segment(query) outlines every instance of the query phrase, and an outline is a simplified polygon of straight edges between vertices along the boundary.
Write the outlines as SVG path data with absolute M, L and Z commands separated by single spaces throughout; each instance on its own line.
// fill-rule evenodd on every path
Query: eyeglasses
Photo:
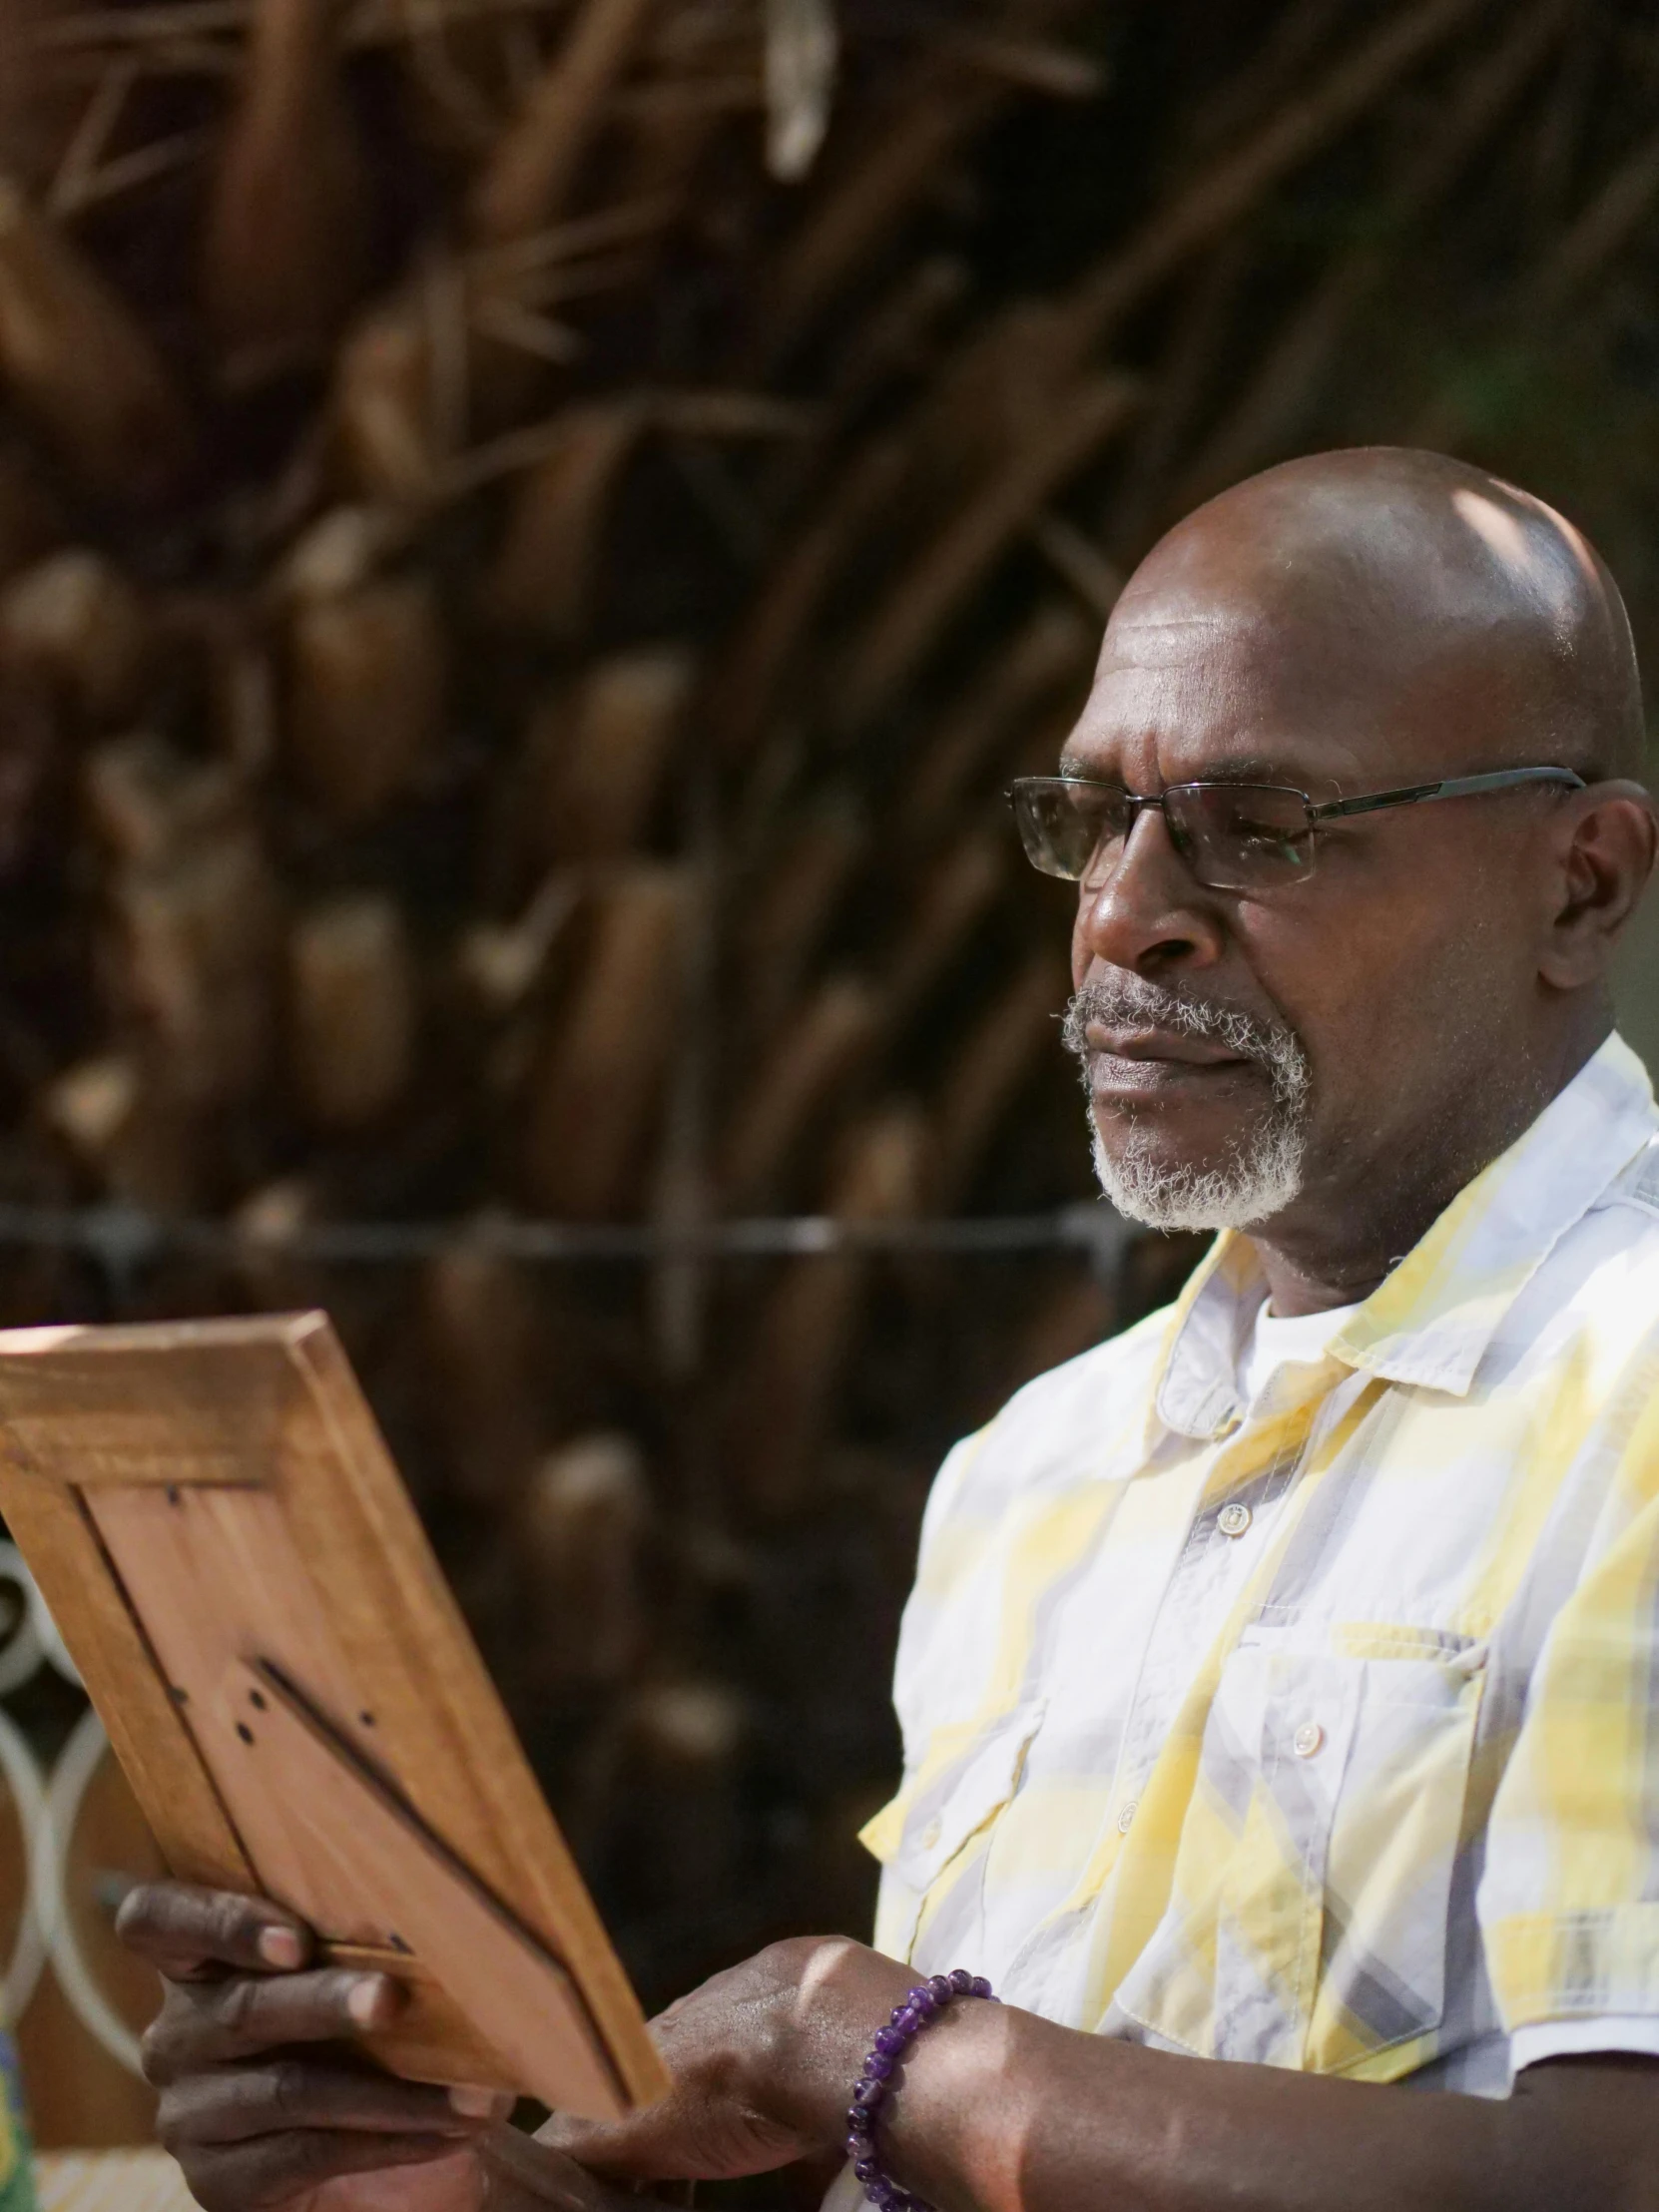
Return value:
M 1070 777 L 1019 779 L 1007 793 L 1026 854 L 1036 869 L 1099 891 L 1116 871 L 1139 814 L 1152 809 L 1162 813 L 1171 841 L 1201 886 L 1247 893 L 1304 880 L 1314 872 L 1317 829 L 1328 821 L 1421 803 L 1541 785 L 1583 790 L 1586 781 L 1566 768 L 1539 766 L 1455 778 L 1321 804 L 1295 788 L 1215 782 L 1182 783 L 1155 795 L 1136 795 L 1114 784 Z

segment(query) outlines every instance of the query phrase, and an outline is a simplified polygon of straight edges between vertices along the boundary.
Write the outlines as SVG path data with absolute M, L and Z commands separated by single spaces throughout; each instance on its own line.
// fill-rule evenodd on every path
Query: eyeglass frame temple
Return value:
M 1319 804 L 1291 785 L 1250 787 L 1294 793 L 1303 799 L 1311 822 L 1504 789 L 1549 784 L 1576 791 L 1589 788 L 1586 780 L 1573 771 L 1561 767 L 1531 766 L 1512 770 L 1489 772 Z M 1208 780 L 1173 786 L 1158 794 L 1135 794 L 1101 779 L 1060 775 L 1023 777 L 1004 789 L 1003 799 L 1011 805 L 1017 802 L 1021 787 L 1028 785 L 1074 784 L 1118 791 L 1137 815 L 1149 807 L 1161 808 L 1170 792 L 1185 789 L 1230 788 L 1226 783 L 1210 784 Z
M 1551 785 L 1571 791 L 1588 790 L 1588 781 L 1567 768 L 1546 766 L 1531 766 L 1512 770 L 1490 772 L 1315 805 L 1310 796 L 1289 785 L 1259 787 L 1293 793 L 1302 799 L 1310 832 L 1323 822 L 1415 804 L 1503 790 Z M 1102 780 L 1062 776 L 1022 778 L 1005 790 L 1004 799 L 1014 806 L 1021 784 L 1099 784 L 1101 788 L 1118 789 L 1130 808 L 1130 830 L 1145 811 L 1156 808 L 1174 832 L 1166 803 L 1173 790 L 1205 788 L 1203 779 L 1192 785 L 1167 787 L 1163 793 L 1140 795 L 1105 784 Z
M 1537 766 L 1442 780 L 1435 783 L 1315 805 L 1311 800 L 1307 802 L 1309 824 L 1415 803 L 1423 803 L 1505 789 L 1551 784 L 1574 792 L 1589 788 L 1585 779 L 1565 768 Z

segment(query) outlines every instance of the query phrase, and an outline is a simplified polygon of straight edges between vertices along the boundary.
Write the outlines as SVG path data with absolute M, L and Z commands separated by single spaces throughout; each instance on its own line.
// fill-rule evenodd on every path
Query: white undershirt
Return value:
M 1257 1312 L 1252 1337 L 1244 1349 L 1240 1364 L 1240 1380 L 1245 1403 L 1253 1403 L 1281 1364 L 1308 1364 L 1320 1360 L 1328 1344 L 1360 1310 L 1359 1303 L 1310 1315 L 1282 1317 L 1271 1314 L 1266 1299 Z
M 1264 1299 L 1239 1364 L 1240 1386 L 1246 1404 L 1253 1403 L 1282 1365 L 1314 1363 L 1359 1310 L 1359 1303 L 1307 1316 L 1275 1317 Z M 1659 2057 L 1659 2022 L 1652 2017 L 1604 2016 L 1589 2019 L 1549 2021 L 1519 2028 L 1509 2036 L 1511 2073 L 1549 2057 L 1612 2051 L 1634 2052 Z

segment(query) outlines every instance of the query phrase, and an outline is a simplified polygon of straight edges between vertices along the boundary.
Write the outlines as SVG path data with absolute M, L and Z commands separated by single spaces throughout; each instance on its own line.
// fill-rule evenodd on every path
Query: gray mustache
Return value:
M 1272 1023 L 1238 1008 L 1214 1005 L 1125 971 L 1110 978 L 1092 978 L 1075 992 L 1064 1015 L 1061 1034 L 1066 1048 L 1086 1064 L 1091 1051 L 1086 1032 L 1091 1023 L 1110 1028 L 1142 1024 L 1212 1041 L 1261 1065 L 1271 1078 L 1276 1096 L 1285 1103 L 1299 1102 L 1307 1091 L 1310 1073 L 1307 1055 L 1289 1024 Z

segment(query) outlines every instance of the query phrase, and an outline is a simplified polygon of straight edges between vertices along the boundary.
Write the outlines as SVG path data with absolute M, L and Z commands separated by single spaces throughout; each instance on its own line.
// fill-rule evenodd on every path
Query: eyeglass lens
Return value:
M 1164 796 L 1164 810 L 1172 840 L 1201 883 L 1214 888 L 1249 890 L 1300 879 L 1312 870 L 1313 838 L 1306 801 L 1298 791 L 1264 786 L 1198 785 L 1171 788 Z M 1038 868 L 1098 891 L 1119 865 L 1135 811 L 1128 794 L 1114 787 L 1060 779 L 1029 779 L 1015 788 L 1015 814 L 1028 856 Z

